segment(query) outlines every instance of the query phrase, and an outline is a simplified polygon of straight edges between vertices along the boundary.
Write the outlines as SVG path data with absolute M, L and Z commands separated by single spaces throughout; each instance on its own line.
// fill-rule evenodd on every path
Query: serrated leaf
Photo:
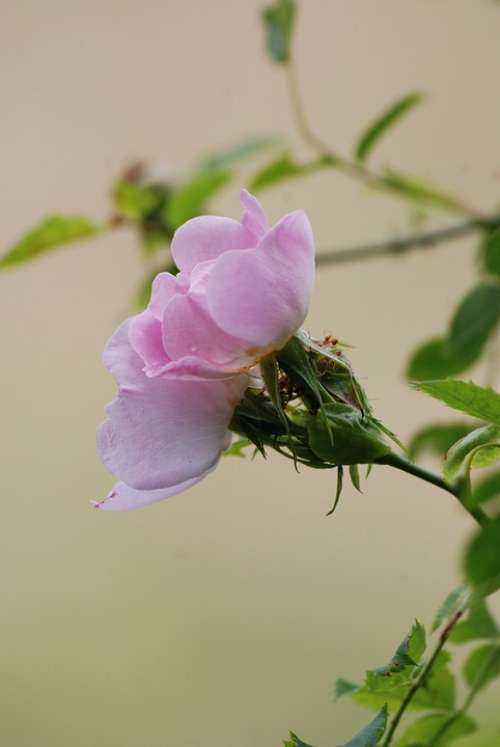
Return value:
M 433 338 L 421 344 L 412 354 L 407 366 L 405 374 L 407 379 L 411 381 L 419 381 L 429 379 L 440 379 L 457 374 L 468 368 L 472 361 L 466 358 L 462 358 L 456 355 L 449 345 L 445 338 Z
M 455 443 L 448 451 L 443 471 L 444 477 L 452 483 L 458 480 L 468 479 L 470 470 L 474 468 L 488 467 L 500 458 L 500 426 L 490 424 L 474 430 Z
M 474 733 L 477 728 L 475 722 L 466 715 L 451 716 L 444 714 L 431 714 L 422 717 L 409 726 L 403 734 L 395 743 L 395 747 L 416 747 L 433 744 L 432 740 L 436 738 L 440 731 L 443 735 L 439 737 L 439 747 L 443 747 L 464 736 Z M 448 729 L 444 726 L 449 724 Z
M 238 439 L 222 452 L 222 456 L 231 456 L 235 457 L 244 458 L 245 454 L 243 452 L 244 449 L 251 445 L 251 441 L 248 439 Z
M 388 718 L 388 710 L 386 705 L 384 705 L 372 721 L 349 741 L 342 746 L 345 747 L 376 747 L 379 743 L 385 731 Z
M 266 34 L 266 48 L 269 55 L 273 61 L 283 64 L 289 61 L 291 49 L 291 44 L 296 8 L 295 0 L 278 0 L 268 7 L 262 12 L 262 17 Z
M 496 472 L 490 475 L 489 475 L 476 485 L 474 487 L 471 498 L 473 504 L 478 505 L 482 503 L 485 503 L 500 496 L 500 472 Z
M 453 409 L 463 412 L 472 417 L 500 426 L 500 395 L 491 389 L 481 387 L 473 383 L 450 379 L 445 380 L 425 381 L 414 384 L 417 389 L 442 402 Z
M 252 192 L 257 192 L 297 177 L 302 177 L 332 165 L 332 160 L 323 158 L 318 159 L 305 163 L 298 163 L 291 157 L 289 153 L 283 153 L 264 166 L 254 175 L 250 181 L 249 188 Z
M 500 676 L 500 645 L 486 644 L 472 651 L 464 663 L 464 677 L 469 687 L 475 690 L 479 690 L 483 689 L 492 681 Z
M 472 586 L 485 596 L 492 593 L 500 588 L 500 516 L 488 522 L 482 529 L 473 536 L 466 549 L 464 559 L 464 568 L 466 576 Z
M 423 94 L 419 93 L 411 93 L 399 99 L 385 110 L 371 123 L 361 136 L 355 148 L 355 157 L 360 162 L 364 162 L 379 139 L 393 126 L 406 114 L 423 100 Z
M 281 141 L 280 137 L 272 136 L 256 136 L 247 138 L 236 144 L 206 156 L 199 164 L 199 171 L 214 170 L 224 170 L 235 163 L 255 155 L 261 152 L 278 146 Z
M 500 285 L 495 283 L 483 283 L 470 291 L 461 302 L 452 319 L 448 337 L 448 343 L 455 356 L 464 356 L 468 360 L 477 360 L 485 344 L 497 327 L 500 319 Z
M 29 261 L 49 251 L 81 239 L 94 235 L 98 232 L 98 226 L 86 218 L 78 216 L 53 215 L 46 218 L 20 238 L 0 259 L 0 269 L 6 269 Z
M 496 623 L 489 611 L 484 600 L 478 598 L 470 607 L 466 619 L 455 625 L 448 639 L 450 643 L 457 644 L 463 644 L 475 640 L 496 638 L 499 633 Z
M 485 271 L 493 275 L 500 276 L 500 228 L 497 228 L 487 234 L 482 244 L 481 249 L 482 260 Z
M 452 195 L 448 194 L 437 187 L 421 179 L 391 171 L 387 171 L 384 175 L 384 183 L 385 187 L 391 190 L 410 200 L 420 206 L 438 208 L 462 214 L 466 212 L 463 206 Z
M 436 630 L 443 624 L 452 618 L 458 611 L 465 609 L 470 599 L 473 592 L 467 585 L 461 585 L 452 591 L 446 598 L 438 610 L 434 618 L 432 628 L 432 633 Z
M 176 228 L 188 220 L 206 212 L 208 203 L 211 198 L 225 187 L 231 178 L 231 173 L 226 170 L 212 170 L 197 174 L 188 182 L 177 188 L 171 196 L 165 210 L 165 217 L 170 225 Z
M 452 445 L 457 441 L 469 433 L 474 427 L 472 424 L 464 422 L 452 422 L 448 423 L 436 423 L 426 426 L 415 433 L 412 437 L 408 446 L 408 455 L 413 461 L 424 452 L 429 452 L 439 457 L 443 457 Z

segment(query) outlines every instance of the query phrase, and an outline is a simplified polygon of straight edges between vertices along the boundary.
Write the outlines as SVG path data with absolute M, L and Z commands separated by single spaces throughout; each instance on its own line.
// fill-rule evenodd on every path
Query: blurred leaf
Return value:
M 290 732 L 290 739 L 283 742 L 284 747 L 312 747 L 309 745 L 304 742 L 298 737 L 294 733 Z
M 345 747 L 376 747 L 379 743 L 385 731 L 388 717 L 388 710 L 385 704 L 380 711 L 370 723 L 354 737 L 342 746 Z
M 462 205 L 452 196 L 442 191 L 438 188 L 420 179 L 400 174 L 393 171 L 387 171 L 384 175 L 384 183 L 385 187 L 399 194 L 417 204 L 422 206 L 438 208 L 463 214 L 465 211 Z
M 445 478 L 452 483 L 459 479 L 468 479 L 470 470 L 474 468 L 480 468 L 489 466 L 500 458 L 500 426 L 490 424 L 474 430 L 458 441 L 448 451 L 443 471 Z
M 500 516 L 489 521 L 480 531 L 475 534 L 466 549 L 464 559 L 465 574 L 469 582 L 485 597 L 500 588 Z
M 464 736 L 474 733 L 477 727 L 474 721 L 467 716 L 463 715 L 430 714 L 420 718 L 408 727 L 400 738 L 395 743 L 395 747 L 419 747 L 433 743 L 432 741 L 442 729 L 443 732 L 439 739 L 439 746 L 443 747 Z M 443 729 L 448 722 L 450 722 L 449 728 Z
M 345 695 L 349 695 L 357 691 L 360 687 L 355 683 L 353 683 L 342 678 L 336 680 L 335 686 L 334 699 L 337 700 Z
M 48 217 L 20 238 L 0 259 L 0 269 L 7 268 L 27 262 L 44 253 L 71 242 L 94 235 L 98 232 L 98 227 L 86 218 L 79 216 L 52 215 Z
M 463 422 L 451 422 L 449 423 L 437 423 L 426 426 L 415 433 L 410 442 L 408 448 L 408 455 L 413 461 L 424 452 L 427 451 L 439 457 L 443 457 L 453 444 L 472 430 L 474 426 Z
M 482 261 L 485 271 L 490 274 L 500 276 L 500 228 L 497 228 L 487 234 L 482 244 L 481 249 Z
M 423 94 L 419 93 L 412 93 L 399 99 L 389 107 L 378 117 L 372 122 L 362 135 L 356 145 L 355 150 L 355 157 L 360 162 L 364 162 L 379 139 L 408 112 L 423 100 Z
M 498 637 L 498 631 L 497 626 L 486 605 L 485 600 L 479 597 L 470 607 L 467 617 L 464 621 L 458 623 L 453 629 L 448 639 L 451 643 L 458 644 L 462 644 L 474 640 L 494 638 Z
M 432 626 L 432 633 L 443 624 L 448 621 L 458 612 L 466 607 L 472 595 L 472 591 L 469 587 L 462 585 L 452 591 L 446 598 L 435 615 Z
M 228 148 L 213 153 L 202 160 L 199 164 L 199 171 L 214 170 L 224 170 L 235 163 L 269 149 L 276 147 L 281 141 L 280 137 L 272 136 L 256 136 L 247 138 L 236 144 Z
M 262 13 L 262 17 L 266 34 L 266 46 L 268 53 L 272 60 L 278 63 L 285 63 L 289 61 L 291 50 L 291 42 L 296 9 L 296 5 L 295 0 L 276 0 L 273 4 L 267 7 Z
M 256 192 L 293 178 L 301 177 L 314 172 L 331 165 L 331 159 L 321 158 L 302 164 L 297 163 L 288 153 L 283 153 L 266 165 L 254 175 L 250 182 L 249 190 Z
M 480 690 L 486 687 L 492 681 L 500 676 L 500 645 L 486 644 L 472 651 L 466 660 L 464 666 L 464 677 L 469 687 L 475 690 Z
M 427 379 L 439 379 L 460 373 L 468 367 L 472 361 L 456 356 L 444 338 L 433 338 L 420 345 L 413 353 L 407 366 L 405 374 L 407 379 L 414 381 L 419 381 Z
M 500 319 L 500 284 L 486 283 L 478 286 L 468 293 L 459 306 L 452 319 L 448 338 L 449 344 L 456 356 L 464 356 L 469 360 L 478 358 L 486 342 L 497 326 Z
M 246 456 L 243 452 L 244 449 L 252 445 L 250 440 L 246 439 L 239 439 L 233 443 L 226 449 L 222 453 L 223 456 L 230 456 L 243 458 Z
M 473 503 L 477 505 L 483 503 L 487 502 L 499 496 L 500 496 L 500 472 L 497 472 L 489 475 L 476 485 L 474 487 L 472 498 Z
M 417 389 L 442 402 L 453 409 L 463 412 L 472 417 L 496 424 L 500 426 L 500 395 L 492 389 L 481 387 L 471 382 L 466 382 L 450 379 L 445 380 L 425 381 L 414 384 Z
M 114 202 L 121 215 L 135 221 L 139 221 L 151 211 L 156 206 L 158 199 L 154 191 L 150 186 L 134 183 L 127 181 L 120 181 L 114 186 L 113 193 Z
M 206 212 L 209 200 L 224 187 L 231 180 L 231 173 L 226 170 L 212 170 L 195 175 L 192 180 L 178 187 L 172 195 L 166 207 L 165 217 L 173 228 L 177 228 L 188 220 Z

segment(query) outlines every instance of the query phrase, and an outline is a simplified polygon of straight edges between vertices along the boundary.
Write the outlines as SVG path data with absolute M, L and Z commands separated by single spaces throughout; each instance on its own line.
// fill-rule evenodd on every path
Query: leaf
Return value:
M 361 494 L 362 492 L 360 485 L 360 481 L 359 468 L 357 464 L 349 464 L 349 472 L 352 484 Z
M 463 671 L 465 680 L 471 689 L 478 691 L 483 689 L 492 681 L 500 676 L 500 645 L 486 644 L 471 652 L 465 662 Z
M 452 631 L 448 639 L 451 643 L 458 644 L 466 643 L 473 640 L 495 638 L 498 636 L 498 632 L 497 626 L 486 605 L 483 599 L 479 598 L 471 605 L 466 619 L 455 626 Z
M 290 57 L 292 35 L 296 9 L 296 5 L 295 0 L 277 0 L 273 4 L 267 7 L 262 13 L 262 17 L 266 34 L 266 45 L 267 51 L 272 60 L 281 64 L 288 62 Z
M 500 319 L 500 284 L 484 283 L 471 290 L 462 301 L 455 313 L 451 322 L 448 341 L 454 355 L 458 357 L 463 356 L 468 360 L 477 360 L 485 344 L 497 326 Z
M 492 423 L 500 426 L 500 395 L 491 389 L 481 387 L 471 382 L 466 382 L 450 379 L 445 380 L 425 381 L 414 384 L 417 389 L 440 401 L 454 409 L 463 412 L 472 417 Z
M 438 208 L 457 213 L 463 214 L 466 212 L 463 206 L 452 196 L 442 191 L 437 187 L 423 180 L 391 171 L 387 171 L 384 175 L 383 179 L 385 188 L 395 192 L 421 206 Z
M 345 695 L 349 695 L 357 691 L 360 687 L 355 683 L 353 683 L 342 678 L 337 679 L 335 684 L 334 699 L 335 701 Z
M 407 366 L 405 374 L 407 379 L 411 381 L 419 381 L 429 379 L 440 379 L 457 374 L 468 368 L 471 362 L 466 358 L 462 358 L 456 355 L 449 345 L 445 338 L 432 338 L 419 346 L 413 353 Z
M 124 180 L 119 182 L 114 186 L 113 193 L 113 198 L 117 208 L 122 216 L 135 221 L 141 221 L 157 205 L 158 197 L 153 188 L 149 185 L 139 184 Z
M 400 738 L 395 742 L 395 747 L 419 747 L 424 745 L 433 744 L 432 740 L 442 731 L 442 736 L 439 737 L 439 747 L 443 747 L 448 744 L 462 737 L 473 733 L 477 728 L 475 722 L 469 717 L 464 715 L 452 716 L 444 714 L 429 714 L 420 718 L 408 727 Z M 450 724 L 449 728 L 443 729 L 448 722 Z
M 485 271 L 493 275 L 500 276 L 500 228 L 497 228 L 487 234 L 484 240 L 481 248 L 482 260 Z
M 468 479 L 471 468 L 479 468 L 488 466 L 500 458 L 500 426 L 490 424 L 476 429 L 472 431 L 453 445 L 447 454 L 443 472 L 445 478 L 452 483 L 460 479 Z
M 201 214 L 206 211 L 208 201 L 225 186 L 231 180 L 231 173 L 226 170 L 214 170 L 200 173 L 194 176 L 192 180 L 181 186 L 173 193 L 165 209 L 165 216 L 167 220 L 175 229 L 188 220 Z
M 358 141 L 355 148 L 355 157 L 360 162 L 364 162 L 379 139 L 385 134 L 388 129 L 394 125 L 406 114 L 423 100 L 423 94 L 419 93 L 411 93 L 399 99 L 385 110 L 381 115 L 374 120 L 364 132 Z
M 31 230 L 23 235 L 0 259 L 0 269 L 9 268 L 30 261 L 42 254 L 68 243 L 94 235 L 98 232 L 98 227 L 86 218 L 79 216 L 52 215 L 46 218 Z
M 331 165 L 332 159 L 320 158 L 306 163 L 300 164 L 293 160 L 291 156 L 287 153 L 283 153 L 259 170 L 250 181 L 249 188 L 253 193 L 290 179 L 304 176 Z
M 388 710 L 385 704 L 372 721 L 362 730 L 344 745 L 342 747 L 376 747 L 379 743 L 385 731 L 388 718 Z
M 486 596 L 500 588 L 500 516 L 489 521 L 480 531 L 475 534 L 466 549 L 464 559 L 464 568 L 467 579 L 480 593 Z
M 312 747 L 312 746 L 304 742 L 292 732 L 290 732 L 290 739 L 283 742 L 284 747 Z
M 450 619 L 459 611 L 465 609 L 472 595 L 472 591 L 467 585 L 462 585 L 453 590 L 446 598 L 438 610 L 434 618 L 431 631 L 433 632 Z
M 473 504 L 477 505 L 491 500 L 500 496 L 500 472 L 495 472 L 485 478 L 478 484 L 474 487 L 471 499 Z
M 337 481 L 336 492 L 334 502 L 332 508 L 327 512 L 326 516 L 332 515 L 335 511 L 339 502 L 341 496 L 343 483 L 343 468 L 341 464 L 337 468 Z
M 242 453 L 244 449 L 251 445 L 251 441 L 248 439 L 239 439 L 233 443 L 226 449 L 222 453 L 223 456 L 230 456 L 244 458 L 246 454 Z
M 235 163 L 277 146 L 281 141 L 280 137 L 272 136 L 253 136 L 245 139 L 234 145 L 206 156 L 198 165 L 199 171 L 218 170 L 224 170 Z
M 439 457 L 443 457 L 452 445 L 461 438 L 466 435 L 474 428 L 470 423 L 458 422 L 441 423 L 437 423 L 426 426 L 415 433 L 412 438 L 408 446 L 408 455 L 413 461 L 424 452 L 427 451 Z

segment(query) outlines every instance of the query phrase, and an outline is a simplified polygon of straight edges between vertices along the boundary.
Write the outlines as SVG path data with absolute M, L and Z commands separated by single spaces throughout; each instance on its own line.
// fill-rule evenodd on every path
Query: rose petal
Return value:
M 240 252 L 227 252 L 218 258 L 208 280 L 207 299 L 209 311 L 216 324 L 228 334 L 238 339 L 246 341 L 248 354 L 252 354 L 252 347 L 262 350 L 279 349 L 300 326 L 304 320 L 308 310 L 314 278 L 314 246 L 312 232 L 308 218 L 303 212 L 299 211 L 286 216 L 267 233 L 256 249 Z
M 122 323 L 109 339 L 105 347 L 102 358 L 104 365 L 111 373 L 118 384 L 121 385 L 133 386 L 144 379 L 143 362 L 139 355 L 135 352 L 131 345 L 129 337 L 129 329 L 132 319 L 130 318 Z
M 164 310 L 167 304 L 175 294 L 179 292 L 178 283 L 175 276 L 166 272 L 161 272 L 153 279 L 151 298 L 148 309 L 157 319 L 161 320 L 163 315 Z
M 171 245 L 171 254 L 177 266 L 183 271 L 190 272 L 198 263 L 215 259 L 226 251 L 244 249 L 255 246 L 255 240 L 252 234 L 238 221 L 228 218 L 217 216 L 199 216 L 188 221 L 175 232 Z
M 151 376 L 161 371 L 169 361 L 167 354 L 163 345 L 162 336 L 162 324 L 148 309 L 130 320 L 129 333 L 130 343 L 138 355 L 140 355 L 144 363 L 144 369 L 147 375 Z
M 100 426 L 97 439 L 102 459 L 110 471 L 129 486 L 141 490 L 154 490 L 171 487 L 203 474 L 215 464 L 224 445 L 228 426 L 236 405 L 243 395 L 248 377 L 242 375 L 221 381 L 202 381 L 167 377 L 148 379 L 143 375 L 142 386 L 122 387 L 117 398 L 107 408 L 108 420 Z
M 94 507 L 102 510 L 120 512 L 134 510 L 160 501 L 178 494 L 187 490 L 199 482 L 213 470 L 209 470 L 203 474 L 168 488 L 155 490 L 143 491 L 134 489 L 122 482 L 118 482 L 104 499 L 92 502 Z
M 240 200 L 244 209 L 241 220 L 241 222 L 252 234 L 258 242 L 269 228 L 265 214 L 261 205 L 257 198 L 245 189 L 240 189 Z

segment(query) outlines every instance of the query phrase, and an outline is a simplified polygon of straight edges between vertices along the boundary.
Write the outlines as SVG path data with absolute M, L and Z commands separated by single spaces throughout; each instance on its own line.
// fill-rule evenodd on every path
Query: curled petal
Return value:
M 228 218 L 217 216 L 199 216 L 188 221 L 175 232 L 171 245 L 172 256 L 177 266 L 184 272 L 190 272 L 199 263 L 215 259 L 225 252 L 232 250 L 246 249 L 255 245 L 255 240 L 251 232 L 238 221 Z
M 132 386 L 144 380 L 143 361 L 140 357 L 134 350 L 131 345 L 129 337 L 129 330 L 133 317 L 124 321 L 113 334 L 109 339 L 105 347 L 102 358 L 105 366 L 111 373 L 119 385 L 128 386 Z
M 178 283 L 176 277 L 170 273 L 166 272 L 161 272 L 154 278 L 152 285 L 151 299 L 148 308 L 151 313 L 159 320 L 161 320 L 167 304 L 179 290 Z
M 135 351 L 142 359 L 144 363 L 144 370 L 148 376 L 154 375 L 162 370 L 169 361 L 163 345 L 162 336 L 162 324 L 148 309 L 130 320 L 129 333 L 130 342 Z
M 140 490 L 153 490 L 169 488 L 201 475 L 215 465 L 224 446 L 228 426 L 236 405 L 243 395 L 247 382 L 245 374 L 226 380 L 206 381 L 167 377 L 148 379 L 143 375 L 142 386 L 122 387 L 117 398 L 107 408 L 108 418 L 98 431 L 98 444 L 103 462 L 113 474 L 132 488 Z
M 266 217 L 262 207 L 257 198 L 245 189 L 240 189 L 240 200 L 244 209 L 241 222 L 255 237 L 257 243 L 262 237 L 268 229 L 268 225 Z
M 306 215 L 300 211 L 285 216 L 266 234 L 256 249 L 241 252 L 228 252 L 218 258 L 208 280 L 207 295 L 208 308 L 215 323 L 229 335 L 246 342 L 246 352 L 251 355 L 253 349 L 264 350 L 279 349 L 304 321 L 308 309 L 314 278 L 314 245 L 311 227 Z

